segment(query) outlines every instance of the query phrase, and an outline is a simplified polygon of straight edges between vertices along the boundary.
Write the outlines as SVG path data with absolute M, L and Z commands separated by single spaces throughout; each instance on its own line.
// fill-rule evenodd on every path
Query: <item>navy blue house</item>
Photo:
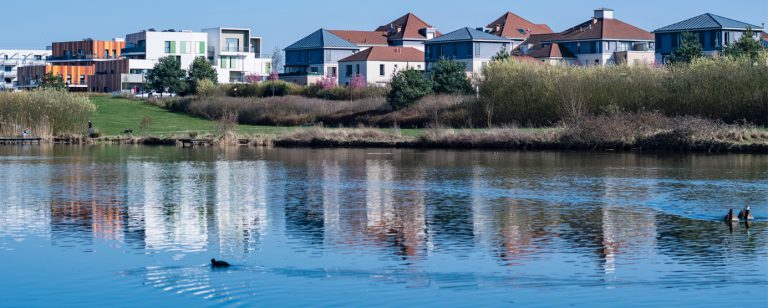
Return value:
M 661 28 L 654 31 L 655 37 L 656 59 L 657 63 L 667 63 L 670 56 L 673 52 L 682 43 L 682 33 L 687 32 L 695 34 L 699 39 L 704 51 L 705 55 L 712 55 L 723 51 L 726 46 L 739 40 L 748 29 L 752 29 L 754 34 L 754 40 L 760 40 L 759 34 L 764 30 L 763 27 L 708 13 Z

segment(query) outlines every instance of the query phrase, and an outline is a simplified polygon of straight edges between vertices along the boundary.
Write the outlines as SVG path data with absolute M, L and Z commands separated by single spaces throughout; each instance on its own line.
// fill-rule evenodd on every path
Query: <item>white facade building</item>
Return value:
M 225 28 L 220 27 L 202 30 L 207 34 L 208 47 L 206 56 L 209 61 L 217 70 L 219 83 L 232 83 L 245 82 L 247 76 L 256 76 L 257 79 L 262 79 L 269 75 L 271 68 L 271 58 L 261 56 L 262 45 L 260 37 L 255 37 L 251 36 L 251 30 L 244 28 Z
M 205 57 L 207 48 L 208 40 L 207 33 L 203 32 L 194 32 L 186 30 L 178 31 L 171 30 L 161 31 L 155 31 L 151 29 L 146 31 L 126 35 L 126 47 L 122 52 L 122 56 L 129 59 L 141 59 L 155 61 L 167 56 L 174 56 L 180 60 L 182 69 L 188 69 L 196 57 Z
M 17 86 L 17 73 L 18 67 L 33 65 L 45 65 L 46 57 L 51 56 L 52 52 L 49 50 L 0 50 L 0 91 L 9 91 L 15 89 Z
M 356 75 L 360 75 L 364 77 L 367 84 L 382 86 L 386 86 L 390 81 L 393 75 L 400 71 L 408 69 L 425 70 L 424 54 L 422 51 L 412 47 L 377 47 L 379 46 L 366 49 L 339 61 L 340 74 L 338 81 L 340 85 L 348 85 Z

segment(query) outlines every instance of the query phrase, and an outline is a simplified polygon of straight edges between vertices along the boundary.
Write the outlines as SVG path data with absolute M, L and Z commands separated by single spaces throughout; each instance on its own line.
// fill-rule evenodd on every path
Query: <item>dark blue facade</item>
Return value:
M 428 44 L 425 47 L 425 56 L 426 62 L 438 62 L 442 56 L 448 59 L 465 60 L 473 59 L 473 42 L 468 41 L 466 42 L 452 42 Z
M 288 50 L 285 52 L 286 56 L 285 65 L 288 66 L 298 66 L 316 64 L 324 64 L 324 49 L 307 49 L 305 50 Z
M 682 41 L 683 32 L 668 32 L 664 33 L 655 33 L 656 49 L 656 53 L 667 55 L 672 53 L 679 46 Z M 723 39 L 723 32 L 719 30 L 708 30 L 704 31 L 692 31 L 693 34 L 696 35 L 705 52 L 721 51 L 723 47 L 722 41 Z M 731 35 L 729 33 L 729 41 Z

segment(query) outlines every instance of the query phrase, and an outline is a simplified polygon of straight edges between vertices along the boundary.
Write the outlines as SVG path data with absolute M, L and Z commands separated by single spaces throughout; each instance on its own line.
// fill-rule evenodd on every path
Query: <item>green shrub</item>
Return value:
M 433 85 L 434 92 L 440 94 L 468 94 L 473 92 L 471 84 L 467 76 L 466 69 L 466 64 L 452 60 L 441 58 L 432 68 L 430 74 Z
M 387 100 L 395 110 L 409 106 L 423 97 L 432 94 L 432 85 L 426 78 L 422 72 L 412 69 L 406 69 L 395 74 L 390 82 L 391 90 L 387 98 Z

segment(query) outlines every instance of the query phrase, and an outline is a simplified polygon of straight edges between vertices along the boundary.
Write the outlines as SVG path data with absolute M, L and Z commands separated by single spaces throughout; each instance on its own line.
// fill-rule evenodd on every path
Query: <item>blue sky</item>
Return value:
M 155 0 L 109 1 L 81 0 L 77 1 L 39 0 L 33 4 L 23 1 L 3 1 L 2 7 L 5 29 L 0 36 L 0 48 L 43 48 L 53 41 L 77 40 L 88 37 L 96 39 L 109 39 L 147 28 L 198 30 L 215 26 L 248 27 L 264 39 L 264 52 L 270 52 L 274 46 L 284 47 L 319 28 L 372 30 L 410 11 L 437 27 L 443 33 L 467 26 L 477 27 L 486 25 L 509 10 L 536 23 L 547 23 L 557 32 L 586 20 L 592 16 L 592 10 L 599 7 L 615 8 L 617 18 L 650 31 L 663 26 L 707 12 L 759 25 L 768 21 L 768 0 L 732 0 L 726 1 L 704 0 L 637 0 L 633 1 L 577 0 L 500 1 L 496 0 L 402 0 L 374 1 L 328 0 L 323 1 L 291 0 L 274 1 L 244 0 L 203 1 L 179 0 Z

